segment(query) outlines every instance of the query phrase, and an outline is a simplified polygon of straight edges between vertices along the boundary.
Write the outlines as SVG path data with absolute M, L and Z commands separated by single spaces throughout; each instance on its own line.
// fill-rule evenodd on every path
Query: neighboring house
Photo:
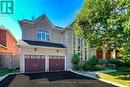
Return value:
M 94 49 L 92 49 L 87 46 L 87 42 L 82 39 L 78 38 L 74 33 L 74 31 L 73 26 L 72 28 L 73 23 L 65 28 L 63 28 L 53 25 L 51 21 L 44 15 L 41 16 L 36 19 L 30 20 L 28 20 L 26 19 L 18 21 L 22 31 L 22 41 L 21 39 L 18 43 L 19 48 L 20 46 L 20 70 L 22 73 L 27 72 L 38 72 L 57 71 L 68 70 L 72 69 L 72 65 L 71 61 L 73 54 L 79 53 L 80 55 L 81 61 L 87 60 L 92 57 L 92 55 L 96 54 L 96 50 Z M 103 51 L 99 51 L 98 53 L 97 51 L 97 57 L 101 57 L 103 53 L 101 52 Z M 108 52 L 107 56 L 110 57 L 109 54 Z
M 13 35 L 12 35 L 10 31 L 3 26 L 0 26 L 0 67 L 14 69 L 19 67 L 19 52 L 18 48 L 16 44 L 17 42 Z

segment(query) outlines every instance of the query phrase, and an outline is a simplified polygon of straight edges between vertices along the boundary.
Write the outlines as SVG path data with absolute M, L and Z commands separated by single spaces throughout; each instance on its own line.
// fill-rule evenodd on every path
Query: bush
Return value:
M 80 62 L 78 66 L 78 70 L 83 71 L 84 71 L 85 62 L 84 64 L 84 62 Z
M 117 64 L 118 67 L 130 67 L 130 58 L 120 58 L 118 63 Z
M 74 54 L 72 60 L 73 65 L 74 64 L 78 64 L 80 61 L 80 56 L 78 54 Z
M 98 60 L 96 56 L 94 55 L 93 54 L 92 58 L 91 58 L 87 61 L 92 65 L 96 65 Z
M 84 70 L 86 71 L 90 71 L 96 66 L 94 65 L 93 65 L 87 61 L 85 63 Z
M 93 70 L 93 67 L 94 69 L 98 60 L 96 57 L 97 56 L 92 56 L 92 58 L 91 58 L 87 61 L 85 62 L 84 66 L 84 70 L 88 71 L 91 70 L 89 71 Z
M 79 54 L 74 54 L 72 58 L 73 68 L 77 70 L 78 69 L 78 65 L 80 61 L 80 57 Z
M 130 67 L 130 58 L 128 58 L 128 60 L 126 62 L 126 66 L 129 67 Z
M 116 67 L 116 65 L 111 63 L 109 63 L 105 66 L 110 69 L 115 69 Z
M 108 63 L 108 61 L 104 58 L 100 59 L 98 59 L 98 64 L 103 65 Z
M 97 65 L 97 66 L 94 67 L 92 71 L 94 71 L 105 70 L 106 68 L 102 66 Z
M 118 58 L 110 58 L 109 60 L 108 58 L 108 63 L 115 64 L 116 64 L 120 61 L 119 60 Z
M 120 70 L 118 71 L 125 72 L 130 72 L 130 68 L 128 67 L 121 67 L 116 69 Z

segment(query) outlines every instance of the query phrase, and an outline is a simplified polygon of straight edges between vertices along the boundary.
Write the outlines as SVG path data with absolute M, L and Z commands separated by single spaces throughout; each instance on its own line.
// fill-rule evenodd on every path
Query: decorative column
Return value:
M 112 55 L 113 58 L 116 58 L 116 50 L 114 48 Z

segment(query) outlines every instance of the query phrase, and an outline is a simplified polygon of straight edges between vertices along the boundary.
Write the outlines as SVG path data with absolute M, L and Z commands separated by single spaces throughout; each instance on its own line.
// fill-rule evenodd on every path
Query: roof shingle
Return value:
M 64 48 L 66 47 L 62 45 L 64 44 L 54 43 L 48 42 L 36 41 L 24 40 L 23 41 L 30 45 L 39 46 L 51 47 L 58 48 Z

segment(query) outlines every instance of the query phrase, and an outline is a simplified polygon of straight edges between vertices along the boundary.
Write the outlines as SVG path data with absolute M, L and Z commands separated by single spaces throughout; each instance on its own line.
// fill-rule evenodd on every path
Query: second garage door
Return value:
M 44 72 L 45 70 L 45 55 L 25 55 L 25 72 Z
M 65 56 L 58 56 L 50 55 L 49 58 L 49 71 L 61 71 L 65 70 Z

